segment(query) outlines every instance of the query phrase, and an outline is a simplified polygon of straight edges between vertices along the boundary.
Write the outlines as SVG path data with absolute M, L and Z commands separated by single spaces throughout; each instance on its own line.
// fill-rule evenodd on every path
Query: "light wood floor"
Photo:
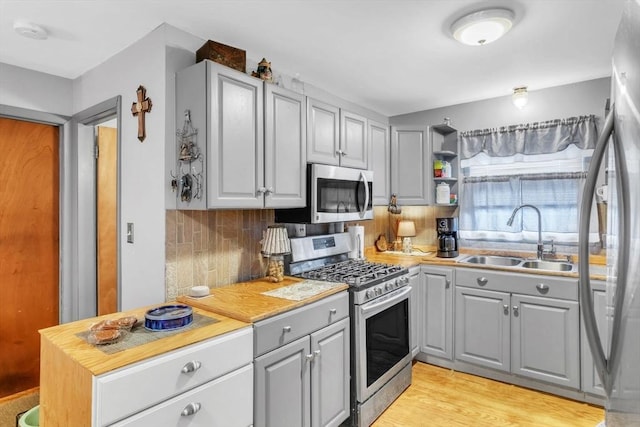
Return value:
M 416 361 L 413 367 L 412 385 L 374 422 L 373 427 L 438 427 L 442 426 L 451 427 L 459 426 L 488 427 L 593 427 L 603 420 L 604 412 L 602 408 L 536 391 L 434 366 Z

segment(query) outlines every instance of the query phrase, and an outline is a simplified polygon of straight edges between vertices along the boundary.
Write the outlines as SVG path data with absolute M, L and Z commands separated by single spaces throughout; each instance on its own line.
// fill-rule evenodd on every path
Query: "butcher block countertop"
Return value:
M 90 344 L 78 335 L 87 331 L 92 324 L 104 319 L 117 319 L 118 317 L 134 315 L 138 318 L 139 322 L 136 328 L 144 328 L 144 316 L 147 310 L 164 304 L 156 305 L 120 313 L 116 313 L 59 325 L 40 330 L 41 338 L 48 341 L 70 358 L 89 371 L 94 375 L 99 375 L 127 365 L 220 335 L 249 326 L 248 324 L 235 319 L 194 308 L 194 313 L 217 320 L 217 322 L 204 325 L 200 327 L 186 329 L 178 333 L 171 334 L 156 340 L 111 354 L 104 353 L 100 348 Z M 153 332 L 159 334 L 164 332 Z
M 305 279 L 286 276 L 282 282 L 274 283 L 262 278 L 218 288 L 211 289 L 208 297 L 196 298 L 187 296 L 179 297 L 178 301 L 186 304 L 249 323 L 253 323 L 284 312 L 303 306 L 331 295 L 349 289 L 347 284 L 333 284 L 331 288 L 300 300 L 295 300 L 266 295 L 263 293 L 277 291 L 286 287 L 294 288 L 296 284 L 303 283 Z
M 407 268 L 420 265 L 428 265 L 448 267 L 455 267 L 489 269 L 521 273 L 568 277 L 578 277 L 577 271 L 569 272 L 552 271 L 539 269 L 528 269 L 487 265 L 463 263 L 458 261 L 471 255 L 485 255 L 516 256 L 524 258 L 535 258 L 535 253 L 528 253 L 473 250 L 469 249 L 461 251 L 459 256 L 454 258 L 440 258 L 436 256 L 436 247 L 420 246 L 410 256 L 402 253 L 389 251 L 381 252 L 374 247 L 369 247 L 365 249 L 365 256 L 367 261 L 401 265 Z M 590 278 L 594 280 L 606 280 L 605 270 L 606 259 L 602 256 L 597 255 L 590 258 L 591 271 Z M 573 262 L 577 262 L 577 256 L 573 256 Z

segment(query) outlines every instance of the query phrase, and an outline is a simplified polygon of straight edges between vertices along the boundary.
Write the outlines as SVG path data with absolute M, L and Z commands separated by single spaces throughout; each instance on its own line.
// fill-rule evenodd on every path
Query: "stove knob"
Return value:
M 378 287 L 375 289 L 376 295 L 380 296 L 378 295 L 382 295 L 383 291 L 381 287 Z
M 385 290 L 389 291 L 394 288 L 394 283 L 390 281 L 391 282 L 386 283 L 385 288 Z
M 395 281 L 395 287 L 399 287 L 402 286 L 402 278 L 397 278 Z
M 373 290 L 371 289 L 370 289 L 365 292 L 365 297 L 366 299 L 370 299 L 374 297 L 375 295 Z

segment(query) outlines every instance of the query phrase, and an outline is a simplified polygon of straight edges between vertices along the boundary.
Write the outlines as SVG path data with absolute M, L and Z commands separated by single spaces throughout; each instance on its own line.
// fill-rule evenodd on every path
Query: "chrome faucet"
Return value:
M 533 208 L 536 212 L 538 217 L 538 231 L 537 254 L 537 259 L 543 259 L 544 252 L 544 244 L 542 240 L 541 221 L 541 214 L 539 210 L 536 206 L 528 204 L 522 204 L 514 209 L 510 217 L 507 222 L 507 226 L 511 226 L 514 220 L 517 211 L 525 207 Z M 553 241 L 552 243 L 552 248 L 549 252 L 550 254 L 555 253 L 555 249 L 553 249 Z

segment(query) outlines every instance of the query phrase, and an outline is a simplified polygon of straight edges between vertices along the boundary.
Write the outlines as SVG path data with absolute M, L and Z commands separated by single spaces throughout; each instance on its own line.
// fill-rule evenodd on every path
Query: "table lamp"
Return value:
M 403 253 L 412 253 L 412 248 L 411 237 L 414 237 L 416 234 L 415 225 L 413 221 L 406 220 L 402 220 L 398 222 L 397 236 L 403 238 L 402 245 L 402 249 Z
M 267 278 L 273 282 L 281 282 L 284 278 L 284 267 L 283 256 L 291 253 L 291 247 L 286 228 L 281 225 L 273 225 L 268 227 L 264 238 L 262 242 L 262 254 L 269 257 L 267 272 Z

